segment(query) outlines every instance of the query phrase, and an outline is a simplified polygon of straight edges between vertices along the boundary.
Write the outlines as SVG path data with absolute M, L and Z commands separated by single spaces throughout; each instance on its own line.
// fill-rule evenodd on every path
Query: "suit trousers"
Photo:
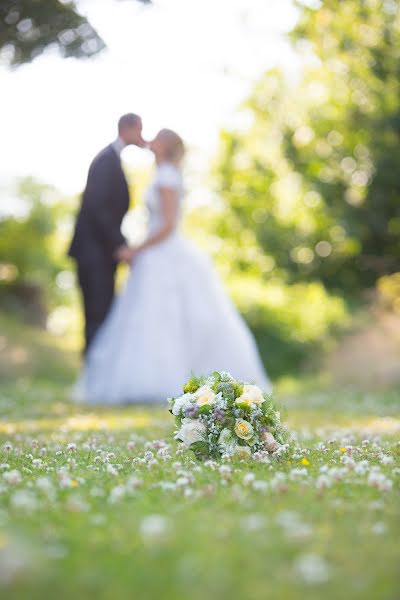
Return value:
M 84 352 L 86 353 L 95 335 L 105 319 L 111 307 L 114 298 L 115 280 L 116 265 L 114 262 L 104 263 L 104 261 L 93 261 L 87 264 L 78 262 L 78 279 L 82 294 L 85 322 L 85 345 Z

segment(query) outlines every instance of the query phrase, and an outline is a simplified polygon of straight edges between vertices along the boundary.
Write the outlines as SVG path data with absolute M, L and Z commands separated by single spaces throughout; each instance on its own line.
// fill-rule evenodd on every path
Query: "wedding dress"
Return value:
M 134 260 L 125 288 L 116 299 L 109 314 L 90 347 L 79 383 L 79 395 L 85 402 L 107 404 L 159 402 L 182 393 L 182 386 L 192 374 L 207 375 L 219 370 L 228 371 L 236 378 L 257 384 L 268 391 L 270 384 L 263 368 L 254 339 L 244 321 L 225 292 L 208 257 L 200 252 L 179 232 L 179 223 L 169 237 L 139 253 Z M 158 167 L 146 194 L 146 203 L 149 213 L 149 234 L 155 233 L 162 223 L 159 187 L 175 188 L 179 196 L 179 222 L 184 194 L 181 172 L 172 164 L 164 163 Z

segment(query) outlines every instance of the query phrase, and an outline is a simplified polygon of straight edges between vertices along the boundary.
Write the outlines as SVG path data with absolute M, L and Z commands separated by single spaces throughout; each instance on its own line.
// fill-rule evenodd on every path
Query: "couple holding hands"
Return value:
M 76 262 L 78 279 L 83 298 L 86 342 L 85 363 L 74 391 L 75 400 L 97 404 L 157 403 L 180 394 L 182 385 L 192 373 L 203 375 L 222 370 L 229 371 L 235 378 L 258 384 L 268 392 L 270 385 L 261 362 L 254 339 L 244 321 L 225 292 L 208 257 L 198 251 L 180 231 L 184 194 L 182 163 L 185 153 L 184 143 L 179 135 L 170 129 L 162 129 L 151 142 L 145 143 L 142 137 L 142 122 L 139 116 L 130 113 L 119 118 L 117 139 L 98 154 L 91 164 L 69 254 Z M 120 159 L 121 150 L 132 144 L 149 149 L 155 156 L 155 170 L 144 199 L 148 214 L 147 236 L 140 245 L 130 248 L 121 232 L 121 224 L 129 208 L 129 190 Z M 132 266 L 123 290 L 115 297 L 114 290 L 116 267 L 122 260 Z

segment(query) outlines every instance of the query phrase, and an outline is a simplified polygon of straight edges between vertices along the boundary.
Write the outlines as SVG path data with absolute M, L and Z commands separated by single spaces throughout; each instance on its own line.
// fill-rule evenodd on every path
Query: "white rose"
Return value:
M 176 416 L 178 416 L 181 412 L 181 411 L 185 409 L 190 405 L 193 400 L 193 395 L 189 393 L 187 393 L 176 399 L 174 405 L 172 409 L 172 414 Z
M 210 386 L 204 385 L 197 390 L 194 395 L 196 401 L 199 406 L 209 405 L 214 404 L 216 395 Z
M 258 405 L 262 404 L 265 400 L 262 390 L 258 386 L 254 385 L 247 385 L 249 384 L 243 386 L 243 392 L 241 396 L 236 399 L 236 403 L 241 404 L 246 404 L 250 406 L 254 405 L 254 404 Z
M 181 429 L 177 432 L 176 437 L 188 446 L 196 442 L 205 440 L 206 428 L 204 423 L 197 419 L 183 418 Z

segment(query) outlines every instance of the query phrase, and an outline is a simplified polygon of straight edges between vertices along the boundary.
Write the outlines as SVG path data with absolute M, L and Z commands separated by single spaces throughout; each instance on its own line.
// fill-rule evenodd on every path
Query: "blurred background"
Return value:
M 142 116 L 147 139 L 164 126 L 176 129 L 185 139 L 189 149 L 186 166 L 187 200 L 185 229 L 213 258 L 233 298 L 256 335 L 269 374 L 283 386 L 298 378 L 372 387 L 397 387 L 400 380 L 400 8 L 397 0 L 278 0 L 158 0 L 150 2 L 132 0 L 2 1 L 0 8 L 0 132 L 0 377 L 8 381 L 51 378 L 71 384 L 78 368 L 82 323 L 72 264 L 65 255 L 88 166 L 96 153 L 115 138 L 117 118 L 130 110 Z M 123 230 L 132 241 L 142 237 L 147 216 L 140 201 L 152 168 L 149 153 L 129 148 L 123 152 L 124 168 L 129 178 L 133 202 Z

